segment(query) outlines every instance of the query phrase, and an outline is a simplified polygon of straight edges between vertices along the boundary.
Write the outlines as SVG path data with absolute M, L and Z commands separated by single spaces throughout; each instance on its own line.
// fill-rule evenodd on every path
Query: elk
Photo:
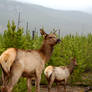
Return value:
M 61 66 L 57 67 L 51 66 L 46 67 L 46 70 L 45 68 L 44 73 L 47 79 L 48 83 L 48 92 L 51 92 L 51 87 L 54 81 L 55 83 L 56 81 L 56 85 L 61 82 L 64 81 L 64 92 L 66 92 L 66 84 L 69 77 L 72 73 L 74 69 L 74 68 L 77 64 L 76 60 L 74 59 L 76 58 L 72 59 L 71 63 L 67 66 Z M 57 90 L 58 90 L 58 89 L 57 88 Z
M 36 50 L 26 50 L 16 49 L 16 57 L 12 65 L 10 72 L 9 81 L 6 83 L 5 84 L 2 88 L 1 91 L 4 92 L 11 92 L 14 86 L 18 81 L 21 76 L 25 77 L 27 78 L 27 82 L 28 92 L 31 92 L 31 86 L 30 88 L 31 84 L 30 83 L 32 78 L 35 77 L 36 92 L 40 92 L 40 83 L 42 71 L 44 68 L 45 64 L 50 58 L 52 54 L 53 49 L 56 44 L 60 42 L 60 39 L 57 38 L 55 33 L 51 33 L 49 34 L 45 33 L 43 29 L 40 29 L 40 32 L 41 34 L 44 38 L 43 43 L 40 49 Z

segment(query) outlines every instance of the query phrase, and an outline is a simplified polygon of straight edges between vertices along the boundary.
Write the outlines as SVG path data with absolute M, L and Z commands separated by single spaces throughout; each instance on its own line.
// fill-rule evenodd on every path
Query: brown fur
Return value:
M 75 58 L 70 61 L 72 61 L 67 67 L 70 73 L 71 75 L 73 71 L 75 66 L 77 65 L 76 59 Z
M 57 42 L 58 42 L 60 41 L 56 38 L 55 34 L 47 34 L 42 30 L 40 30 L 41 34 L 43 35 L 44 39 L 42 47 L 38 50 L 22 50 L 18 49 L 17 52 L 16 59 L 15 57 L 15 62 L 13 64 L 10 72 L 9 83 L 4 83 L 6 84 L 4 88 L 7 89 L 7 92 L 11 92 L 14 86 L 18 81 L 19 79 L 22 75 L 27 78 L 27 82 L 28 92 L 31 92 L 30 83 L 32 78 L 35 77 L 36 92 L 40 92 L 40 87 L 39 83 L 40 85 L 41 75 L 42 71 L 44 68 L 45 63 L 49 60 L 53 50 L 53 46 L 57 44 Z M 50 39 L 49 37 L 50 35 Z
M 39 49 L 41 50 L 38 50 L 42 58 L 45 59 L 45 62 L 49 60 L 52 54 L 53 48 L 54 47 L 47 44 L 49 43 L 46 43 L 45 40 L 41 48 Z M 44 45 L 44 43 L 45 43 L 45 44 Z

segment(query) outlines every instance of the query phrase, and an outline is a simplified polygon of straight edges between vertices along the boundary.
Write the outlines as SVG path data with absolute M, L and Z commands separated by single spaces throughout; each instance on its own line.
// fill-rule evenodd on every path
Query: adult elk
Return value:
M 49 34 L 45 33 L 43 29 L 40 29 L 40 32 L 41 34 L 44 38 L 43 43 L 40 49 L 36 50 L 26 50 L 16 49 L 16 56 L 15 60 L 12 65 L 9 76 L 9 81 L 10 82 L 6 83 L 5 84 L 2 88 L 2 92 L 11 92 L 14 86 L 18 81 L 21 76 L 23 76 L 27 78 L 27 80 L 28 92 L 32 91 L 31 90 L 30 86 L 31 78 L 34 77 L 35 77 L 36 87 L 36 92 L 40 92 L 40 83 L 42 71 L 45 65 L 45 64 L 50 58 L 52 54 L 53 48 L 56 44 L 60 42 L 60 39 L 57 39 L 56 35 L 54 34 L 56 33 L 51 33 Z
M 57 85 L 59 83 L 63 81 L 64 81 L 64 92 L 66 92 L 66 83 L 69 77 L 72 73 L 74 69 L 74 68 L 77 64 L 75 57 L 74 59 L 72 59 L 71 63 L 67 66 L 62 66 L 56 67 L 50 66 L 46 67 L 45 71 L 44 72 L 45 75 L 48 81 L 48 92 L 52 91 L 51 90 L 51 87 L 54 81 L 55 81 Z M 57 88 L 57 90 L 58 90 L 58 89 Z

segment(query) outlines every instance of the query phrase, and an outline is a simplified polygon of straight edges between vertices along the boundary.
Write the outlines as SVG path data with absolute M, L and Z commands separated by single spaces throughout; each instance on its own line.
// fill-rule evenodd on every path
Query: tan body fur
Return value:
M 30 51 L 27 52 L 23 50 L 19 50 L 18 48 L 17 55 L 16 59 L 12 67 L 11 71 L 11 75 L 13 75 L 11 78 L 12 81 L 9 82 L 7 88 L 8 91 L 6 92 L 11 92 L 11 91 L 13 87 L 21 76 L 24 75 L 22 76 L 27 77 L 30 82 L 28 83 L 32 82 L 31 81 L 31 78 L 34 77 L 35 77 L 36 81 L 36 83 L 37 89 L 36 88 L 37 92 L 38 92 L 39 89 L 40 90 L 38 86 L 39 86 L 38 83 L 40 83 L 41 75 L 43 69 L 45 64 L 45 61 L 41 56 L 38 51 L 35 51 L 33 50 L 29 52 Z M 28 91 L 30 92 L 32 90 Z M 31 84 L 29 84 L 27 84 L 29 85 Z
M 23 76 L 27 78 L 27 82 L 28 92 L 31 92 L 31 85 L 30 83 L 32 78 L 35 77 L 36 92 L 40 92 L 40 85 L 39 85 L 40 83 L 42 71 L 46 62 L 50 59 L 53 49 L 53 48 L 60 40 L 55 37 L 57 36 L 53 33 L 54 34 L 47 34 L 41 29 L 40 31 L 43 36 L 44 36 L 44 40 L 42 45 L 40 49 L 38 50 L 23 50 L 17 49 L 17 53 L 16 51 L 17 54 L 14 62 L 11 69 L 10 73 L 9 82 L 4 84 L 4 87 L 2 87 L 2 92 L 11 92 L 14 86 L 18 81 L 21 76 Z
M 69 66 L 64 66 L 56 67 L 50 66 L 46 67 L 45 71 L 44 72 L 45 75 L 48 81 L 48 92 L 50 92 L 51 87 L 54 81 L 58 84 L 60 82 L 64 81 L 64 88 L 65 90 L 64 91 L 66 92 L 66 86 L 65 88 L 66 84 L 66 83 L 69 77 L 73 71 L 75 65 L 77 65 L 75 60 L 73 60 Z M 57 92 L 58 92 L 58 91 L 57 90 Z
M 7 75 L 10 71 L 11 66 L 13 63 L 16 57 L 16 49 L 14 48 L 9 48 L 5 51 L 4 51 L 0 57 L 0 63 L 5 73 L 6 71 Z
M 55 67 L 51 66 L 54 68 L 50 70 L 47 68 L 49 68 L 49 65 L 46 69 L 48 69 L 46 72 L 46 70 L 44 72 L 44 73 L 47 79 L 48 78 L 49 78 L 52 73 L 54 72 L 55 76 L 55 78 L 57 81 L 64 80 L 64 79 L 67 80 L 70 75 L 70 73 L 67 67 L 61 66 L 63 67 L 59 66 L 61 67 Z

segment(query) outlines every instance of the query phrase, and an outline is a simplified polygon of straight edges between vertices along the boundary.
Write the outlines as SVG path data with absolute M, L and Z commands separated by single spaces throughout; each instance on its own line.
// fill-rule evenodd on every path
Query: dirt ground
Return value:
M 84 90 L 86 89 L 83 87 L 79 87 L 75 86 L 73 87 L 67 86 L 66 88 L 66 92 L 86 92 Z M 48 92 L 47 86 L 41 86 L 41 92 Z M 58 88 L 58 92 L 64 92 L 64 90 L 63 86 L 59 86 Z M 52 87 L 51 90 L 51 92 L 56 92 L 56 87 Z M 92 92 L 92 91 L 88 91 L 88 92 Z

